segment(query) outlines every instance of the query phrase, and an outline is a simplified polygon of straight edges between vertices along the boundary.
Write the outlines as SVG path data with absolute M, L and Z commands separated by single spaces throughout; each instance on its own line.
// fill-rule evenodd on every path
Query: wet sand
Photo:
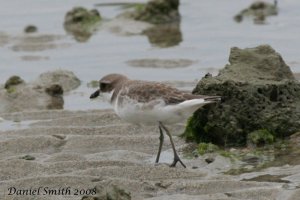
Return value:
M 183 156 L 182 150 L 187 144 L 178 136 L 183 130 L 183 125 L 174 125 L 170 127 L 181 156 L 188 168 L 183 168 L 179 165 L 175 168 L 169 168 L 167 164 L 172 162 L 172 153 L 169 141 L 166 138 L 160 165 L 153 165 L 159 143 L 157 127 L 145 127 L 128 124 L 122 121 L 110 110 L 91 110 L 89 111 L 36 111 L 19 113 L 1 114 L 4 121 L 0 122 L 1 129 L 0 136 L 0 197 L 6 200 L 17 199 L 81 199 L 83 195 L 32 195 L 19 196 L 15 195 L 8 195 L 8 188 L 13 187 L 20 189 L 46 187 L 57 189 L 61 187 L 70 187 L 73 193 L 77 188 L 87 190 L 96 187 L 98 193 L 102 193 L 101 188 L 117 186 L 131 194 L 132 199 L 150 199 L 154 200 L 171 199 L 222 199 L 226 200 L 233 199 L 297 199 L 300 193 L 300 165 L 293 166 L 287 165 L 269 168 L 260 171 L 233 176 L 222 174 L 236 165 L 228 158 L 217 156 L 214 162 L 207 164 L 203 155 L 197 158 L 188 158 Z M 275 176 L 281 178 L 265 179 L 264 175 Z

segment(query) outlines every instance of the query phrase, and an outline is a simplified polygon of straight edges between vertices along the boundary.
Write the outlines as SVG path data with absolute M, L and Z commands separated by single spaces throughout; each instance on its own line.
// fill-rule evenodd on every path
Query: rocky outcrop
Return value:
M 146 21 L 153 24 L 160 24 L 180 21 L 180 15 L 178 10 L 179 8 L 179 0 L 151 0 L 145 5 L 138 5 L 135 12 L 133 14 L 133 18 L 136 20 Z
M 101 16 L 99 12 L 95 9 L 90 10 L 90 11 L 82 7 L 76 7 L 71 10 L 71 11 L 67 12 L 66 17 L 65 15 L 64 27 L 67 32 L 73 35 L 76 40 L 80 42 L 84 42 L 88 40 L 96 29 L 97 28 L 97 24 L 101 21 Z
M 58 84 L 58 85 L 62 86 L 64 92 L 67 92 L 76 89 L 80 84 L 81 83 L 79 79 L 73 72 L 65 70 L 56 70 L 47 72 L 41 74 L 34 83 L 35 84 L 45 88 L 50 86 L 54 84 Z
M 273 4 L 262 1 L 257 1 L 251 4 L 248 8 L 244 9 L 234 17 L 234 19 L 236 22 L 240 22 L 242 21 L 244 17 L 249 17 L 247 16 L 253 17 L 254 21 L 254 23 L 259 24 L 265 23 L 264 22 L 266 17 L 271 16 L 279 14 L 278 13 L 277 1 L 275 0 Z
M 124 6 L 126 10 L 115 18 L 102 24 L 102 29 L 108 29 L 115 34 L 128 36 L 129 35 L 143 35 L 147 36 L 148 40 L 153 46 L 162 48 L 166 48 L 178 45 L 182 42 L 182 35 L 180 25 L 179 0 L 150 0 L 147 4 L 137 3 L 130 3 L 130 5 Z
M 209 105 L 198 111 L 190 119 L 184 135 L 188 139 L 193 139 L 199 142 L 211 142 L 223 145 L 244 145 L 247 141 L 248 135 L 255 131 L 259 130 L 265 133 L 271 133 L 275 138 L 288 136 L 300 130 L 300 83 L 294 78 L 290 69 L 285 63 L 279 53 L 267 45 L 262 45 L 255 48 L 240 49 L 236 47 L 232 47 L 229 59 L 229 64 L 224 67 L 216 77 L 207 76 L 200 81 L 193 92 L 196 94 L 219 95 L 223 97 L 223 102 L 213 105 Z M 262 141 L 258 137 L 257 141 Z
M 12 88 L 10 87 L 14 86 L 24 83 L 24 80 L 22 79 L 18 76 L 11 76 L 5 83 L 4 88 L 7 89 Z
M 64 92 L 67 92 L 76 88 L 80 85 L 79 79 L 75 76 L 73 72 L 61 70 L 56 71 L 48 72 L 41 74 L 37 80 L 33 82 L 29 83 L 25 83 L 19 76 L 13 76 L 9 78 L 3 86 L 1 86 L 0 93 L 0 113 L 11 112 L 18 112 L 28 110 L 51 109 L 63 109 L 64 102 L 63 97 Z

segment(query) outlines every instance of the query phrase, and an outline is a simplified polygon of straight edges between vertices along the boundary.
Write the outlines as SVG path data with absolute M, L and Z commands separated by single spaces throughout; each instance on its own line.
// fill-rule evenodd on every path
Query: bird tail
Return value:
M 222 100 L 222 97 L 220 96 L 208 96 L 204 98 L 205 102 L 209 102 L 213 103 L 214 102 L 218 102 Z
M 194 112 L 205 105 L 208 104 L 217 102 L 221 100 L 221 97 L 216 96 L 214 97 L 211 96 L 209 97 L 198 99 L 193 99 L 185 101 L 179 104 L 178 105 L 176 111 L 176 112 L 180 113 L 184 116 L 188 117 Z

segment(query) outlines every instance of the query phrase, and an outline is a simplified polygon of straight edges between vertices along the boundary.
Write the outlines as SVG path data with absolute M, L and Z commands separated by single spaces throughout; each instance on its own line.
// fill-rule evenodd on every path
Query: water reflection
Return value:
M 60 42 L 64 39 L 64 36 L 60 35 L 46 34 L 35 34 L 33 35 L 24 35 L 13 37 L 14 38 L 9 40 L 6 42 L 11 42 L 13 43 L 11 47 L 10 47 L 13 51 L 18 52 L 37 52 L 61 48 L 65 48 L 70 46 L 70 44 L 64 42 Z
M 176 1 L 151 1 L 147 4 L 135 3 L 125 3 L 121 2 L 113 3 L 100 3 L 95 6 L 116 6 L 120 7 L 126 11 L 121 13 L 118 17 L 114 19 L 118 28 L 113 27 L 114 32 L 123 32 L 118 29 L 123 29 L 130 35 L 134 35 L 138 33 L 123 26 L 131 26 L 135 22 L 146 22 L 150 28 L 140 27 L 142 30 L 140 34 L 148 36 L 148 41 L 154 46 L 163 48 L 170 47 L 178 45 L 182 42 L 182 33 L 180 27 L 180 14 L 178 10 L 179 1 L 175 0 Z M 121 24 L 116 23 L 120 17 L 128 20 L 125 24 L 121 22 Z M 164 11 L 160 10 L 162 5 L 164 7 Z M 133 29 L 137 29 L 135 26 Z
M 94 33 L 84 30 L 78 30 L 73 28 L 69 26 L 67 26 L 65 25 L 64 27 L 67 33 L 72 35 L 77 42 L 87 42 L 93 34 Z
M 147 36 L 148 37 L 148 41 L 154 46 L 160 47 L 163 48 L 175 46 L 179 45 L 182 41 L 183 40 L 182 35 L 182 33 L 180 27 L 180 23 L 178 22 L 179 23 L 164 24 L 156 25 L 144 31 L 143 32 L 142 34 Z
M 49 87 L 46 88 L 45 91 L 50 97 L 50 99 L 46 107 L 51 110 L 52 109 L 63 109 L 64 103 L 63 94 L 64 92 L 62 86 L 58 84 L 54 84 Z
M 148 68 L 162 68 L 166 69 L 181 68 L 188 67 L 195 63 L 196 61 L 185 59 L 160 59 L 152 58 L 149 58 L 145 59 L 138 59 L 130 60 L 126 62 L 129 66 L 135 67 Z

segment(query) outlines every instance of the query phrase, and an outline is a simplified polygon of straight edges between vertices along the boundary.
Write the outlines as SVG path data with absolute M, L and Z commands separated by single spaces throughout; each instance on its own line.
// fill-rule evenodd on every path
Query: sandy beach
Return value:
M 170 168 L 167 164 L 172 162 L 172 154 L 171 147 L 167 140 L 164 146 L 160 165 L 155 165 L 154 161 L 158 145 L 158 127 L 140 127 L 128 124 L 122 121 L 110 110 L 91 110 L 89 111 L 39 111 L 5 114 L 1 116 L 4 120 L 1 124 L 6 130 L 0 132 L 0 197 L 5 200 L 18 199 L 84 199 L 94 188 L 95 194 L 93 199 L 101 199 L 101 195 L 114 190 L 115 187 L 126 192 L 133 199 L 151 199 L 155 200 L 170 199 L 222 199 L 226 200 L 233 199 L 263 199 L 267 200 L 276 199 L 297 199 L 300 193 L 299 184 L 299 175 L 300 165 L 295 166 L 285 165 L 281 167 L 268 168 L 258 172 L 247 173 L 239 175 L 226 175 L 222 173 L 232 168 L 235 164 L 228 158 L 216 156 L 215 161 L 209 164 L 205 163 L 205 155 L 197 158 L 188 158 L 183 156 L 182 150 L 187 144 L 178 136 L 184 128 L 182 125 L 175 125 L 170 129 L 174 134 L 175 142 L 182 158 L 187 166 L 186 170 L 179 165 L 175 168 Z M 17 190 L 30 190 L 36 190 L 36 195 L 17 195 Z M 253 178 L 266 176 L 275 177 L 267 179 L 256 180 Z M 82 190 L 85 195 L 80 195 L 77 190 Z

